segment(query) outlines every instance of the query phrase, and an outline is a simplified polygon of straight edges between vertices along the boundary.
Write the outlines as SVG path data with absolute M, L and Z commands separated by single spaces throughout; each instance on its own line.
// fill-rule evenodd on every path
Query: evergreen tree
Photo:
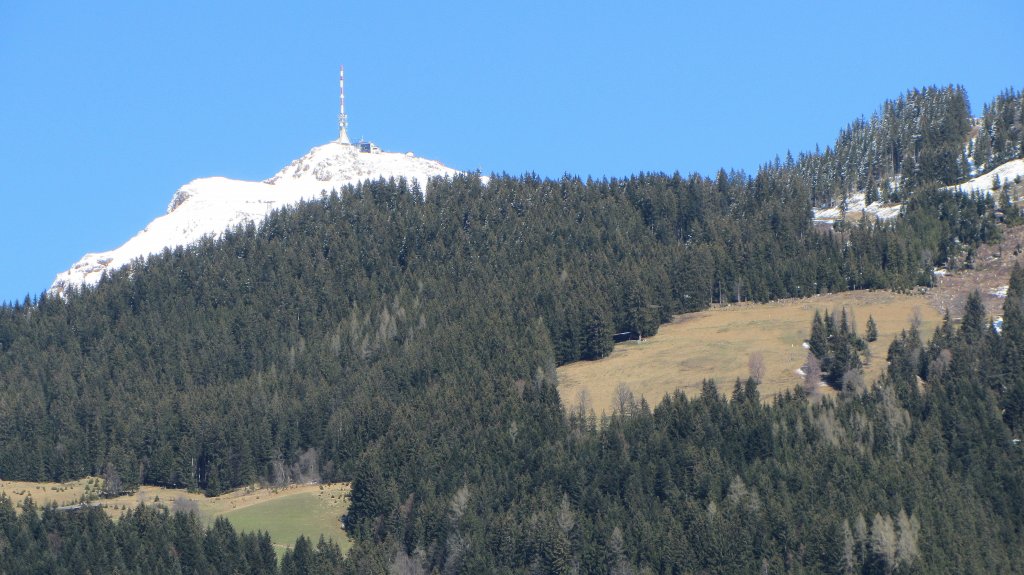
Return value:
M 826 330 L 825 322 L 823 320 L 819 311 L 815 309 L 815 313 L 812 321 L 810 337 L 808 341 L 809 349 L 812 354 L 820 360 L 828 356 L 829 341 L 828 340 L 829 335 Z
M 600 309 L 594 308 L 590 313 L 586 326 L 581 359 L 588 360 L 598 359 L 606 356 L 613 350 L 613 335 L 611 325 L 605 314 Z
M 872 316 L 869 316 L 867 323 L 866 329 L 865 336 L 866 341 L 871 342 L 876 341 L 878 337 L 878 333 L 877 326 Z
M 344 522 L 354 546 L 343 562 L 332 546 L 300 541 L 282 560 L 281 571 L 385 572 L 391 566 L 417 572 L 821 572 L 833 569 L 939 572 L 1021 572 L 1023 497 L 1020 451 L 1011 442 L 1021 423 L 1019 281 L 1012 280 L 1003 335 L 987 328 L 979 297 L 971 299 L 960 331 L 947 321 L 926 347 L 913 326 L 893 342 L 884 379 L 856 386 L 859 345 L 846 313 L 815 315 L 808 343 L 834 385 L 859 391 L 820 398 L 796 388 L 763 404 L 754 381 L 737 382 L 730 402 L 707 380 L 697 398 L 678 393 L 653 406 L 624 392 L 618 413 L 601 419 L 567 415 L 559 399 L 555 365 L 609 353 L 612 333 L 634 331 L 648 335 L 673 313 L 736 300 L 758 301 L 859 288 L 907 289 L 931 281 L 932 269 L 999 237 L 994 200 L 935 189 L 960 178 L 970 110 L 961 88 L 915 90 L 852 125 L 825 151 L 765 165 L 753 175 L 722 170 L 714 177 L 642 174 L 619 180 L 493 176 L 486 185 L 475 175 L 431 182 L 422 197 L 402 181 L 372 181 L 271 215 L 259 226 L 247 226 L 137 263 L 63 299 L 43 296 L 0 308 L 0 466 L 4 478 L 63 479 L 116 471 L 127 490 L 140 481 L 217 492 L 253 481 L 351 480 L 351 504 Z M 203 527 L 194 515 L 138 510 L 113 523 L 100 509 L 6 511 L 0 499 L 0 572 L 216 572 L 222 565 L 238 572 L 274 572 L 266 537 L 236 533 L 227 523 Z M 901 219 L 822 230 L 811 221 L 810 207 L 888 183 L 905 202 Z M 1010 98 L 989 120 L 1004 155 L 1014 137 Z

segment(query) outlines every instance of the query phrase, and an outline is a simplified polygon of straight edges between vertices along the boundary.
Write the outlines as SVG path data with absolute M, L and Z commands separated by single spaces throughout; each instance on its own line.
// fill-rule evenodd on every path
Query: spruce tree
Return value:
M 865 339 L 869 342 L 875 342 L 878 338 L 878 333 L 877 326 L 872 316 L 869 315 L 867 322 L 865 335 Z
M 820 312 L 816 310 L 812 321 L 811 332 L 808 342 L 810 352 L 814 354 L 820 361 L 824 358 L 828 356 L 829 340 L 825 324 L 821 316 Z
M 966 344 L 971 345 L 981 343 L 983 338 L 986 327 L 986 312 L 979 292 L 975 289 L 968 296 L 962 321 L 960 328 L 960 332 L 963 336 Z

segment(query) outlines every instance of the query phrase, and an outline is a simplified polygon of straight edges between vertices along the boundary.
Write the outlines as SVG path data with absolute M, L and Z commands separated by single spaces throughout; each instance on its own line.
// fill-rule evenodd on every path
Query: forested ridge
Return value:
M 970 143 L 970 151 L 975 165 L 984 168 L 993 168 L 1002 163 L 1021 157 L 1024 150 L 1024 94 L 1011 88 L 1004 91 L 992 102 L 985 105 L 977 133 Z
M 873 133 L 875 121 L 844 131 L 834 151 L 764 165 L 755 175 L 721 171 L 716 177 L 646 174 L 607 180 L 496 175 L 485 184 L 475 174 L 431 183 L 425 194 L 401 181 L 371 182 L 274 214 L 262 223 L 140 262 L 67 299 L 43 296 L 0 308 L 0 471 L 4 479 L 61 480 L 102 473 L 124 482 L 185 486 L 213 493 L 255 481 L 286 481 L 314 469 L 323 479 L 355 482 L 346 527 L 357 543 L 347 561 L 330 561 L 341 572 L 380 572 L 389 565 L 400 572 L 722 572 L 1015 572 L 1021 570 L 1021 451 L 1010 439 L 1021 425 L 1020 326 L 1010 319 L 1024 287 L 1014 280 L 1002 335 L 987 329 L 975 308 L 958 329 L 949 323 L 923 348 L 914 331 L 892 345 L 890 374 L 871 391 L 847 390 L 837 399 L 817 400 L 795 391 L 765 405 L 754 381 L 737 382 L 730 401 L 709 381 L 701 397 L 637 398 L 607 418 L 559 404 L 555 365 L 607 355 L 615 332 L 651 334 L 674 313 L 703 309 L 714 302 L 759 301 L 860 288 L 906 289 L 930 283 L 933 268 L 1000 234 L 993 199 L 938 191 L 964 174 L 969 121 L 963 90 L 930 88 L 891 102 L 893 143 L 922 122 L 922 108 L 938 118 L 910 156 L 851 152 L 851 133 Z M 823 202 L 822 189 L 861 191 L 896 174 L 905 214 L 892 222 L 848 224 L 837 230 L 813 226 L 810 207 Z M 866 179 L 847 180 L 855 155 L 869 164 Z M 6 550 L 48 548 L 15 545 L 8 529 Z
M 972 128 L 968 97 L 962 86 L 943 88 L 932 87 L 908 92 L 895 100 L 888 101 L 868 119 L 859 118 L 842 130 L 835 144 L 821 152 L 801 155 L 797 163 L 797 172 L 810 183 L 814 204 L 823 206 L 830 205 L 852 193 L 860 191 L 866 192 L 869 200 L 885 200 L 898 201 L 924 187 L 957 183 L 970 173 L 971 163 L 965 145 Z

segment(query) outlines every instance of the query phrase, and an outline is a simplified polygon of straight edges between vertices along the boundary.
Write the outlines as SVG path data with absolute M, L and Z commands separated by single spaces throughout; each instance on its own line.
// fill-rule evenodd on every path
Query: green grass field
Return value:
M 115 498 L 95 501 L 115 520 L 126 510 L 142 504 L 174 508 L 175 499 L 189 499 L 197 504 L 200 518 L 209 525 L 219 516 L 227 517 L 238 531 L 267 531 L 279 555 L 292 546 L 300 534 L 304 535 L 315 545 L 321 536 L 339 544 L 344 552 L 350 545 L 339 518 L 347 511 L 349 484 L 336 483 L 320 485 L 297 485 L 281 488 L 247 487 L 212 497 L 179 489 L 148 486 L 141 486 L 136 493 Z M 98 494 L 101 484 L 100 478 L 84 478 L 63 484 L 42 482 L 0 481 L 0 492 L 6 493 L 17 506 L 28 496 L 40 506 L 53 502 L 59 506 L 76 504 L 84 496 Z
M 922 336 L 929 337 L 942 318 L 923 295 L 896 294 L 884 291 L 857 291 L 761 304 L 741 304 L 676 316 L 671 323 L 661 326 L 657 335 L 641 343 L 627 342 L 616 345 L 611 355 L 600 360 L 575 362 L 558 368 L 559 390 L 563 403 L 569 408 L 578 405 L 580 392 L 585 391 L 596 414 L 611 413 L 617 387 L 622 383 L 638 397 L 643 396 L 653 408 L 665 395 L 680 389 L 690 397 L 699 393 L 703 379 L 714 378 L 721 393 L 729 394 L 736 379 L 749 377 L 749 357 L 756 352 L 763 357 L 765 372 L 760 389 L 762 397 L 767 399 L 799 384 L 802 378 L 795 372 L 805 363 L 807 352 L 801 344 L 807 339 L 815 310 L 837 313 L 844 308 L 854 320 L 858 333 L 863 335 L 868 316 L 875 318 L 879 333 L 878 340 L 870 345 L 871 359 L 865 370 L 865 381 L 871 383 L 883 372 L 888 345 L 900 331 L 907 328 L 915 316 L 920 319 Z
M 324 501 L 323 495 L 307 492 L 302 492 L 276 498 L 257 505 L 252 505 L 222 514 L 240 531 L 256 531 L 260 530 L 268 532 L 277 549 L 290 548 L 300 535 L 305 535 L 315 545 L 321 535 L 340 544 L 343 551 L 347 551 L 349 542 L 341 528 L 339 518 L 343 512 L 340 505 L 331 505 Z

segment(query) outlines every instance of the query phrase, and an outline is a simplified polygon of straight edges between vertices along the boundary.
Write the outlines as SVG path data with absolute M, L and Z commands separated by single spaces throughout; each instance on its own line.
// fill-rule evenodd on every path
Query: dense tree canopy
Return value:
M 1016 572 L 1021 566 L 1021 451 L 1011 440 L 1024 418 L 1022 314 L 1023 273 L 1015 274 L 1001 334 L 970 306 L 960 329 L 947 322 L 927 346 L 913 329 L 892 344 L 889 374 L 869 392 L 859 386 L 822 401 L 795 390 L 765 405 L 753 380 L 735 382 L 730 401 L 709 381 L 700 397 L 633 398 L 625 392 L 614 415 L 566 409 L 559 403 L 555 365 L 608 354 L 613 333 L 653 334 L 672 314 L 735 301 L 758 301 L 859 288 L 907 289 L 932 282 L 932 269 L 999 235 L 993 199 L 938 190 L 965 173 L 966 97 L 960 88 L 917 91 L 886 105 L 880 117 L 846 130 L 833 151 L 766 165 L 755 176 L 721 171 L 714 177 L 650 174 L 607 180 L 472 175 L 432 182 L 424 195 L 403 181 L 372 181 L 272 215 L 262 223 L 141 261 L 66 299 L 44 296 L 0 309 L 0 477 L 61 480 L 102 473 L 129 487 L 143 482 L 216 492 L 255 481 L 350 480 L 354 491 L 345 525 L 357 543 L 349 559 L 331 563 L 353 574 L 378 572 L 390 565 L 401 572 L 528 573 L 731 572 Z M 74 537 L 76 522 L 102 522 L 95 513 L 27 512 L 16 519 L 0 505 L 9 546 L 42 566 L 81 564 L 53 541 Z M 827 194 L 867 188 L 888 178 L 904 202 L 903 216 L 887 224 L 864 220 L 829 228 L 813 225 L 810 208 Z M 216 525 L 169 542 L 137 542 L 117 551 L 176 555 L 213 536 L 205 561 L 260 561 L 262 540 Z M 833 379 L 856 367 L 855 342 L 841 317 L 820 320 L 836 341 L 821 348 Z M 306 541 L 279 568 L 307 573 L 317 554 L 332 558 L 335 551 Z M 136 518 L 166 529 L 185 519 L 141 509 Z M 122 557 L 124 572 L 143 569 Z
M 991 103 L 986 105 L 976 135 L 971 144 L 972 159 L 976 167 L 983 169 L 991 169 L 1002 163 L 1019 158 L 1024 158 L 1024 94 L 1011 88 L 1003 92 Z
M 969 103 L 966 92 L 961 86 L 934 87 L 912 90 L 895 100 L 888 101 L 868 119 L 859 118 L 844 129 L 834 145 L 819 153 L 800 155 L 795 164 L 795 171 L 806 184 L 816 205 L 830 205 L 857 192 L 865 192 L 869 200 L 901 200 L 924 188 L 956 183 L 969 174 L 971 166 L 965 146 L 972 128 Z
M 766 170 L 753 179 L 645 175 L 622 181 L 543 180 L 497 176 L 484 185 L 475 175 L 435 184 L 425 199 L 401 182 L 376 182 L 271 216 L 260 228 L 237 229 L 223 239 L 165 253 L 114 274 L 98 287 L 61 299 L 43 295 L 36 303 L 0 309 L 0 382 L 6 401 L 0 404 L 0 469 L 9 478 L 60 480 L 105 472 L 110 464 L 124 482 L 193 486 L 213 492 L 269 477 L 277 461 L 289 466 L 313 450 L 327 479 L 350 479 L 357 457 L 413 418 L 406 410 L 450 411 L 454 401 L 475 403 L 458 409 L 497 411 L 503 421 L 532 401 L 555 401 L 539 391 L 554 384 L 553 365 L 607 354 L 615 331 L 651 335 L 673 312 L 703 308 L 715 301 L 755 301 L 864 287 L 904 289 L 930 280 L 931 268 L 951 252 L 996 235 L 991 201 L 957 194 L 921 192 L 906 207 L 906 217 L 885 226 L 868 223 L 839 232 L 814 230 L 803 194 L 777 183 L 787 173 Z M 436 432 L 473 434 L 469 420 Z M 530 381 L 531 395 L 512 384 Z M 439 444 L 461 445 L 452 436 Z

